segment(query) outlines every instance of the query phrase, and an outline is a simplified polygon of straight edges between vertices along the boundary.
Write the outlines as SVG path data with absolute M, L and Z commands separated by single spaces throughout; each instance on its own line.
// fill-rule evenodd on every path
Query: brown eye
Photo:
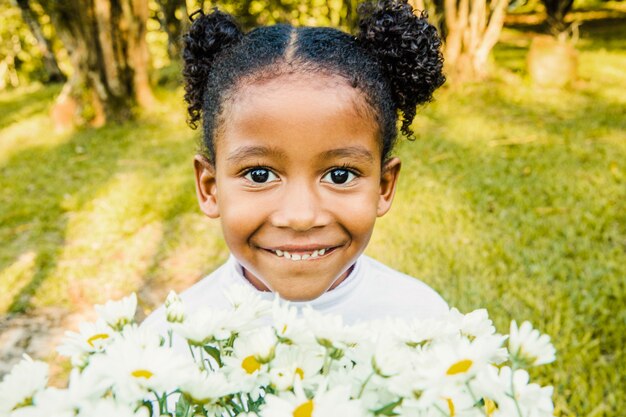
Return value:
M 346 169 L 337 168 L 339 169 L 334 169 L 326 174 L 322 179 L 322 181 L 338 185 L 342 185 L 347 184 L 354 180 L 357 177 L 354 173 Z

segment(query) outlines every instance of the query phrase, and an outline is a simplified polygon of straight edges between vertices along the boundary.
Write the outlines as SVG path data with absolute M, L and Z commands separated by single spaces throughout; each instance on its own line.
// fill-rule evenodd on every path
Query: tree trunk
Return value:
M 543 87 L 564 87 L 575 82 L 577 77 L 577 71 L 578 61 L 576 51 L 572 43 L 565 39 L 559 40 L 552 36 L 545 35 L 534 37 L 530 47 L 527 59 L 528 70 L 533 83 Z
M 569 12 L 573 5 L 573 0 L 541 0 L 546 9 L 546 21 L 549 31 L 553 36 L 557 37 L 562 33 L 568 30 L 569 26 L 565 21 L 565 17 Z
M 161 9 L 162 15 L 159 15 L 159 19 L 162 29 L 168 34 L 168 55 L 172 61 L 180 58 L 182 38 L 182 34 L 185 29 L 187 13 L 186 0 L 158 0 L 158 3 Z M 182 16 L 182 20 L 177 17 L 176 12 L 180 9 Z
M 68 82 L 68 88 L 64 88 L 65 96 L 59 98 L 59 102 L 73 99 L 76 103 L 75 107 L 80 114 L 77 123 L 88 121 L 97 126 L 110 121 L 123 121 L 131 118 L 133 114 L 133 107 L 138 104 L 146 108 L 154 102 L 148 79 L 148 52 L 145 38 L 148 9 L 147 0 L 66 0 L 62 2 L 54 0 L 41 0 L 41 4 L 50 16 L 59 36 L 68 52 L 74 71 L 72 77 Z
M 30 6 L 29 0 L 14 0 L 14 3 L 20 8 L 23 19 L 28 26 L 31 32 L 37 41 L 38 48 L 42 56 L 45 70 L 48 75 L 48 82 L 54 83 L 59 82 L 63 82 L 67 79 L 60 69 L 53 51 L 50 40 L 46 38 L 36 16 Z
M 504 22 L 508 0 L 444 0 L 444 17 L 446 37 L 444 54 L 446 65 L 454 80 L 461 81 L 471 79 L 484 79 L 489 73 L 488 62 L 489 55 L 499 38 Z

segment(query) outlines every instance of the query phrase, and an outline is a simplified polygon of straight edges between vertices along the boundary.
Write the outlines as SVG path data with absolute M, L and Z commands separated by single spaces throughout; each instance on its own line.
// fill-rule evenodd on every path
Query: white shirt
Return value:
M 293 302 L 289 304 L 301 308 L 308 305 L 321 312 L 342 315 L 344 323 L 351 324 L 365 320 L 381 319 L 387 317 L 420 318 L 434 318 L 445 314 L 448 310 L 447 304 L 437 292 L 419 280 L 394 270 L 367 256 L 361 255 L 357 260 L 353 269 L 346 279 L 335 288 L 324 293 L 314 300 L 302 302 Z M 229 304 L 222 291 L 235 284 L 244 284 L 257 291 L 262 298 L 270 301 L 274 299 L 274 293 L 259 291 L 244 277 L 242 268 L 238 261 L 231 255 L 227 262 L 179 295 L 184 302 L 186 312 L 190 313 L 202 307 L 227 308 Z M 165 307 L 161 306 L 146 318 L 142 326 L 147 325 L 164 334 L 167 327 L 165 316 Z

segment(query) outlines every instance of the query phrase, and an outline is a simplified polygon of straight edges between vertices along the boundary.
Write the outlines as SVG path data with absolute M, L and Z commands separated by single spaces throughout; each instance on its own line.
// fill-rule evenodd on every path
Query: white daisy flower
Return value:
M 61 355 L 70 358 L 73 366 L 81 368 L 87 365 L 90 355 L 104 351 L 105 347 L 113 341 L 114 332 L 107 324 L 104 320 L 100 319 L 95 322 L 83 322 L 79 324 L 79 331 L 75 332 L 67 331 L 61 345 L 57 346 L 57 352 Z
M 33 398 L 36 394 L 44 389 L 48 381 L 49 368 L 46 363 L 39 361 L 34 361 L 28 355 L 24 355 L 22 360 L 16 364 L 0 383 L 0 413 L 8 413 L 14 409 L 30 405 L 32 404 Z
M 458 321 L 460 330 L 463 335 L 471 338 L 471 339 L 479 337 L 495 335 L 496 330 L 493 324 L 492 320 L 490 320 L 486 309 L 479 309 L 466 314 L 462 314 L 454 307 L 450 312 L 450 316 L 453 321 Z
M 425 406 L 423 401 L 412 399 L 404 400 L 394 411 L 400 416 L 407 417 L 411 416 L 420 417 L 440 417 L 444 416 L 463 417 L 486 417 L 481 409 L 475 407 L 475 402 L 471 395 L 463 388 L 459 387 L 454 391 L 449 393 L 448 396 L 435 398 Z M 510 417 L 518 417 L 516 416 L 507 416 Z
M 273 329 L 269 327 L 265 327 L 236 339 L 233 346 L 232 355 L 223 357 L 223 361 L 224 365 L 223 370 L 230 380 L 247 393 L 255 391 L 260 387 L 269 384 L 268 363 L 273 359 L 277 340 Z
M 499 372 L 500 372 L 499 368 L 494 365 L 488 365 L 478 373 L 476 378 L 470 382 L 470 386 L 477 397 L 492 402 L 496 399 L 502 398 L 507 392 L 507 386 L 510 386 L 510 381 L 505 383 L 500 379 Z
M 324 314 L 314 310 L 308 306 L 302 310 L 305 328 L 314 335 L 319 344 L 328 348 L 333 348 L 340 352 L 344 352 L 346 347 L 355 346 L 364 341 L 369 333 L 365 325 L 355 325 L 349 326 L 344 324 L 342 315 L 334 315 Z
M 281 392 L 292 388 L 297 377 L 301 380 L 305 388 L 310 388 L 319 381 L 319 374 L 322 368 L 324 361 L 324 350 L 318 345 L 313 345 L 317 348 L 309 350 L 297 346 L 279 345 L 276 349 L 276 354 L 274 359 L 270 364 L 270 369 L 269 374 L 272 385 Z
M 533 328 L 530 322 L 526 321 L 518 328 L 517 323 L 512 321 L 510 327 L 510 332 L 508 345 L 512 360 L 519 362 L 523 365 L 528 366 L 540 365 L 550 363 L 554 361 L 556 351 L 550 341 L 550 336 L 541 333 L 537 330 Z
M 215 341 L 222 340 L 227 340 L 231 334 L 231 330 L 229 323 L 231 313 L 224 310 L 206 308 L 202 308 L 188 315 L 182 323 L 173 323 L 172 328 L 174 332 L 186 339 L 194 345 L 202 346 Z
M 404 370 L 411 365 L 411 361 L 415 356 L 414 349 L 406 343 L 406 339 L 402 339 L 404 334 L 399 335 L 394 329 L 399 330 L 400 323 L 394 323 L 390 322 L 388 327 L 375 333 L 379 334 L 378 339 L 371 349 L 366 348 L 362 349 L 362 357 L 359 362 L 367 362 L 370 356 L 373 370 L 377 374 L 384 377 L 389 377 L 395 375 Z
M 426 406 L 438 398 L 449 398 L 458 388 L 471 380 L 486 367 L 496 359 L 500 359 L 503 351 L 502 344 L 505 338 L 501 336 L 486 336 L 476 339 L 472 342 L 460 337 L 455 341 L 450 340 L 449 343 L 438 343 L 428 350 L 421 352 L 413 370 L 407 372 L 391 382 L 393 391 L 401 393 L 419 393 L 419 401 Z
M 167 321 L 171 323 L 182 323 L 185 318 L 185 311 L 184 306 L 181 299 L 177 293 L 172 290 L 168 295 L 165 302 L 166 316 Z
M 134 345 L 140 348 L 155 347 L 161 346 L 162 342 L 161 336 L 150 327 L 143 327 L 133 324 L 125 327 L 121 332 L 114 335 L 114 340 L 124 339 L 126 344 L 127 343 Z
M 534 383 L 529 383 L 529 375 L 527 371 L 519 369 L 514 372 L 508 367 L 501 368 L 498 376 L 499 382 L 505 389 L 504 395 L 494 396 L 492 415 L 494 417 L 502 417 L 514 415 L 519 415 L 519 410 L 524 417 L 552 417 L 554 409 L 552 400 L 553 386 L 542 387 Z
M 271 309 L 271 303 L 268 301 L 263 299 L 247 285 L 233 285 L 224 291 L 225 296 L 235 310 L 244 309 L 249 311 L 253 317 L 259 318 L 269 313 Z
M 411 320 L 396 320 L 393 324 L 386 327 L 387 330 L 393 333 L 394 337 L 403 342 L 408 347 L 412 349 L 420 349 L 436 341 L 445 340 L 458 335 L 458 328 L 443 320 L 431 319 L 413 319 Z
M 109 301 L 102 305 L 95 305 L 95 310 L 101 318 L 115 330 L 120 330 L 127 324 L 133 322 L 135 316 L 137 305 L 137 298 L 135 292 L 130 295 L 118 301 Z
M 220 372 L 207 372 L 196 369 L 190 372 L 180 386 L 181 391 L 189 396 L 196 402 L 203 404 L 214 404 L 223 397 L 237 392 L 238 388 L 228 380 L 224 374 Z
M 295 388 L 295 394 L 290 392 L 284 394 L 280 396 L 270 395 L 266 395 L 266 401 L 261 410 L 260 415 L 267 417 L 364 417 L 368 415 L 361 405 L 360 401 L 350 399 L 350 388 L 345 386 L 336 388 L 329 390 L 321 390 L 312 398 L 309 400 L 302 389 Z
M 113 416 L 118 417 L 149 417 L 148 409 L 142 407 L 135 411 L 134 407 L 130 407 L 126 405 L 120 404 L 111 399 L 102 399 L 94 403 L 85 405 L 76 416 L 79 417 L 109 417 Z
M 301 345 L 318 345 L 312 333 L 308 331 L 303 319 L 299 317 L 298 309 L 292 306 L 287 302 L 283 302 L 277 294 L 272 305 L 272 324 L 279 338 L 287 343 Z
M 190 358 L 176 354 L 171 348 L 150 345 L 140 346 L 133 340 L 128 340 L 121 338 L 108 347 L 105 353 L 94 357 L 83 373 L 89 377 L 106 381 L 112 388 L 116 398 L 125 403 L 130 403 L 146 398 L 151 390 L 160 395 L 175 390 L 186 378 L 191 369 L 195 369 L 196 365 Z
M 69 382 L 69 387 L 66 389 L 61 389 L 50 387 L 36 393 L 32 400 L 33 406 L 18 409 L 11 414 L 11 417 L 25 416 L 56 417 L 73 417 L 78 409 L 84 405 L 96 401 L 104 395 L 108 387 L 101 381 L 87 378 L 76 368 L 71 371 Z

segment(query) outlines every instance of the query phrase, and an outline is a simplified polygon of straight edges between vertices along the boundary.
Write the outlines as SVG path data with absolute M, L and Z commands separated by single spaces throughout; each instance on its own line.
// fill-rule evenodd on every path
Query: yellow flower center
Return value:
M 449 409 L 450 417 L 454 417 L 455 415 L 455 409 L 453 401 L 449 398 L 446 399 L 447 403 Z
M 261 365 L 257 359 L 252 355 L 251 355 L 247 357 L 242 361 L 242 367 L 248 374 L 252 374 L 253 373 L 261 368 Z
M 101 334 L 96 334 L 87 339 L 87 343 L 92 347 L 94 347 L 94 342 L 97 340 L 103 340 L 109 338 L 109 336 L 108 334 L 100 333 Z
M 143 369 L 139 369 L 132 372 L 131 374 L 133 377 L 140 378 L 150 379 L 153 375 L 153 373 L 148 370 Z
M 486 415 L 489 417 L 490 417 L 497 408 L 497 406 L 494 401 L 486 398 L 484 400 L 485 406 L 484 404 Z
M 304 378 L 304 372 L 300 367 L 296 368 L 295 373 L 296 374 L 299 376 L 302 381 Z
M 311 417 L 313 412 L 314 404 L 312 400 L 310 400 L 304 403 L 303 403 L 293 410 L 293 417 Z
M 470 369 L 473 363 L 472 360 L 466 359 L 454 363 L 452 366 L 451 365 L 448 369 L 446 373 L 448 375 L 454 375 L 466 372 Z

